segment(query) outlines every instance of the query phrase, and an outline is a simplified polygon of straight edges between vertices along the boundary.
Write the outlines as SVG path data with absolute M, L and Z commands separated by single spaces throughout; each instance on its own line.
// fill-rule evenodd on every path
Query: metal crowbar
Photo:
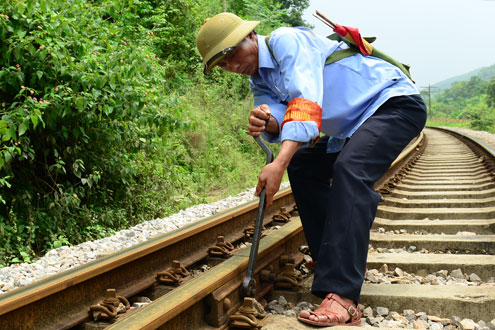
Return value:
M 253 276 L 254 274 L 256 257 L 258 252 L 259 243 L 261 235 L 261 230 L 263 222 L 264 212 L 264 208 L 266 200 L 266 192 L 264 187 L 260 193 L 259 200 L 259 205 L 255 225 L 253 237 L 253 241 L 251 247 L 246 277 L 243 282 L 242 288 L 244 296 L 251 297 L 255 297 L 255 292 L 256 282 Z M 266 164 L 272 163 L 273 159 L 273 154 L 271 150 L 266 146 L 259 136 L 254 138 L 266 155 Z

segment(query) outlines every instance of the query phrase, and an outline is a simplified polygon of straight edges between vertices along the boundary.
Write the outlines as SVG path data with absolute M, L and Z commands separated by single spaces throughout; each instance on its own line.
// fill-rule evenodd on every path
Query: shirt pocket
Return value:
M 288 97 L 288 92 L 285 88 L 283 84 L 283 80 L 281 76 L 279 75 L 271 75 L 270 87 L 273 91 L 280 99 L 282 101 L 287 101 Z

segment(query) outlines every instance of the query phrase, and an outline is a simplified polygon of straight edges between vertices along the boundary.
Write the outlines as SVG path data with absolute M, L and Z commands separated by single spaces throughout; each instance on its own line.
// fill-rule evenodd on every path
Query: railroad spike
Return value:
M 262 319 L 267 315 L 262 305 L 253 298 L 249 297 L 245 297 L 242 305 L 236 313 L 232 315 L 229 319 L 229 326 L 235 328 L 254 329 L 258 329 L 261 327 L 260 323 L 258 319 Z
M 104 320 L 105 321 L 114 322 L 118 314 L 124 313 L 130 309 L 130 303 L 125 297 L 117 295 L 115 289 L 107 289 L 106 294 L 106 298 L 102 301 L 95 305 L 91 305 L 88 311 L 90 315 L 94 321 Z
M 279 213 L 273 215 L 272 218 L 274 221 L 278 221 L 287 223 L 291 219 L 291 215 L 290 212 L 287 211 L 285 207 L 280 207 L 280 209 Z
M 163 284 L 178 286 L 187 278 L 189 277 L 190 273 L 186 268 L 181 265 L 180 261 L 174 260 L 171 266 L 164 271 L 157 273 L 156 278 L 157 282 Z
M 213 257 L 226 258 L 230 257 L 232 254 L 231 252 L 235 249 L 233 245 L 230 243 L 225 241 L 224 236 L 219 235 L 221 236 L 217 236 L 217 240 L 216 245 L 212 246 L 208 248 L 208 252 L 209 256 Z
M 293 263 L 286 263 L 281 273 L 276 276 L 275 281 L 275 287 L 278 288 L 288 288 L 293 289 L 299 287 L 299 282 L 302 278 L 301 274 L 298 274 L 296 271 Z

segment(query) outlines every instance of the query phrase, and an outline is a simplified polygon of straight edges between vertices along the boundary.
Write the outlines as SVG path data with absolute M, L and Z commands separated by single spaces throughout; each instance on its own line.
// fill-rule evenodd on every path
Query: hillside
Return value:
M 454 82 L 463 81 L 467 81 L 473 76 L 477 76 L 481 79 L 485 81 L 491 80 L 491 78 L 495 77 L 495 64 L 490 66 L 477 69 L 464 74 L 460 75 L 438 82 L 433 85 L 443 90 L 451 87 Z

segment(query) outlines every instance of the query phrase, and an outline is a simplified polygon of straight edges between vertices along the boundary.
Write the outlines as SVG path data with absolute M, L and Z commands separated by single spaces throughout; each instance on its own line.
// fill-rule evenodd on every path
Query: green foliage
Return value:
M 195 46 L 196 34 L 204 18 L 220 12 L 221 3 L 189 0 L 115 0 L 111 1 L 93 0 L 7 0 L 0 3 L 0 228 L 0 266 L 17 262 L 29 262 L 48 249 L 102 237 L 150 218 L 162 217 L 199 202 L 204 202 L 254 185 L 264 161 L 263 153 L 245 132 L 248 115 L 252 104 L 247 78 L 218 71 L 206 77 L 202 76 L 200 59 Z M 244 0 L 239 10 L 244 18 L 261 20 L 260 33 L 267 33 L 284 23 L 288 12 L 280 9 L 280 3 L 274 1 Z
M 428 126 L 437 126 L 458 127 L 462 127 L 469 128 L 470 124 L 469 120 L 465 120 L 447 118 L 443 117 L 435 117 L 433 118 L 429 118 L 426 124 Z
M 281 4 L 281 9 L 287 10 L 287 14 L 283 15 L 283 21 L 291 26 L 295 27 L 300 26 L 307 26 L 307 24 L 302 18 L 304 10 L 306 10 L 309 6 L 309 0 L 278 0 L 277 2 Z
M 469 79 L 470 80 L 457 82 L 453 84 L 451 88 L 447 89 L 437 97 L 438 101 L 462 103 L 471 98 L 477 96 L 481 94 L 486 90 L 487 82 L 483 80 L 476 76 L 474 76 Z
M 495 88 L 495 78 L 488 82 L 477 76 L 473 76 L 468 80 L 454 83 L 451 88 L 445 90 L 433 98 L 432 107 L 430 115 L 434 117 L 442 117 L 469 121 L 471 128 L 479 130 L 495 131 L 495 120 L 493 108 L 494 104 Z
M 153 143 L 153 137 L 185 126 L 176 98 L 167 91 L 162 83 L 165 79 L 166 67 L 158 65 L 159 58 L 153 52 L 153 40 L 149 40 L 150 31 L 134 32 L 132 40 L 126 34 L 129 22 L 117 20 L 123 16 L 132 19 L 133 15 L 127 15 L 125 2 L 107 2 L 97 5 L 81 0 L 71 1 L 4 1 L 0 6 L 0 33 L 2 41 L 0 45 L 0 58 L 3 66 L 0 72 L 0 98 L 2 106 L 0 125 L 0 203 L 0 222 L 5 226 L 0 238 L 4 255 L 15 253 L 8 248 L 16 245 L 12 239 L 27 238 L 27 243 L 20 252 L 29 253 L 56 240 L 56 233 L 62 228 L 71 238 L 84 239 L 79 230 L 92 224 L 83 217 L 86 206 L 97 207 L 125 197 L 128 187 L 133 184 L 140 170 L 136 161 L 140 153 L 153 151 L 156 147 Z M 38 246 L 33 246 L 35 237 Z
M 491 79 L 491 80 L 487 86 L 486 90 L 487 98 L 487 103 L 488 107 L 493 108 L 495 108 L 495 77 Z
M 140 3 L 132 8 L 132 21 L 138 24 L 128 27 L 129 33 L 134 32 L 135 37 L 139 38 L 143 31 L 147 34 L 146 41 L 152 48 L 157 56 L 163 59 L 163 63 L 173 64 L 167 66 L 167 72 L 168 78 L 177 78 L 180 73 L 185 71 L 189 72 L 197 69 L 200 57 L 196 50 L 196 33 L 197 27 L 201 25 L 203 19 L 198 16 L 198 12 L 203 4 L 197 1 L 172 0 L 166 1 L 143 0 L 135 3 Z M 169 79 L 169 83 L 173 83 Z
M 485 105 L 480 108 L 476 108 L 475 110 L 468 110 L 468 118 L 471 120 L 470 125 L 471 129 L 480 130 L 492 132 L 495 132 L 495 114 L 493 110 L 489 110 Z
M 289 15 L 287 9 L 282 9 L 280 2 L 273 0 L 233 0 L 228 2 L 227 11 L 231 12 L 247 20 L 257 20 L 261 21 L 259 26 L 256 28 L 256 32 L 266 35 L 278 27 L 289 25 L 283 19 Z

